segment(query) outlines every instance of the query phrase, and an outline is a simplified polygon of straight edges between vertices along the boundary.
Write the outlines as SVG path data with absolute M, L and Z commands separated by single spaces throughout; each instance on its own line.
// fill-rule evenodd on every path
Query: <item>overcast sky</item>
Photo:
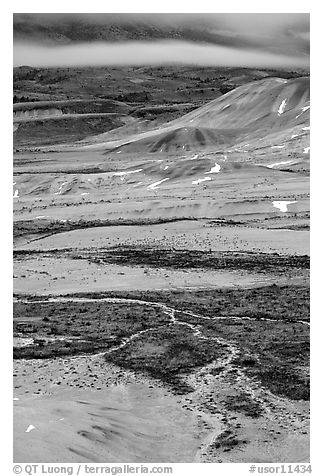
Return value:
M 240 14 L 47 14 L 14 14 L 14 66 L 24 65 L 37 66 L 123 65 L 177 63 L 207 65 L 277 67 L 291 68 L 296 67 L 309 68 L 309 51 L 310 29 L 308 14 L 251 14 Z M 147 27 L 154 26 L 164 35 L 161 39 L 147 37 Z M 109 29 L 108 41 L 102 41 L 102 33 Z M 173 31 L 180 31 L 178 39 L 174 39 Z M 92 36 L 90 42 L 86 38 L 90 31 Z M 140 39 L 142 29 L 146 34 Z M 129 38 L 128 36 L 127 25 L 129 25 Z M 172 32 L 167 39 L 168 31 Z

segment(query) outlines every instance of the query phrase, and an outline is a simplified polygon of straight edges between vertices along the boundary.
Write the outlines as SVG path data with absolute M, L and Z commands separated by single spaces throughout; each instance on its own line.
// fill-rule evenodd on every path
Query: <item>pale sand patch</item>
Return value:
M 201 289 L 206 288 L 210 289 L 240 287 L 254 287 L 274 284 L 301 284 L 307 276 L 306 269 L 298 276 L 291 277 L 287 273 L 282 276 L 252 273 L 245 271 L 207 270 L 195 269 L 179 270 L 160 268 L 161 269 L 138 266 L 98 265 L 84 260 L 74 260 L 40 257 L 36 259 L 27 259 L 14 263 L 14 293 L 33 293 L 37 294 L 50 293 L 54 294 L 80 292 L 119 290 L 121 291 L 130 290 L 187 289 Z M 47 274 L 41 273 L 45 269 Z
M 309 460 L 308 439 L 309 425 L 308 402 L 293 402 L 273 395 L 245 378 L 238 379 L 229 373 L 220 378 L 209 374 L 207 366 L 193 378 L 195 392 L 182 396 L 175 396 L 158 381 L 119 368 L 105 362 L 102 356 L 84 356 L 38 360 L 14 360 L 14 392 L 15 396 L 14 413 L 14 426 L 15 434 L 14 457 L 15 462 L 141 462 L 300 462 Z M 227 409 L 222 403 L 228 395 L 237 395 L 241 391 L 251 393 L 267 411 L 259 418 L 251 418 Z M 229 429 L 241 443 L 229 452 L 225 452 L 225 446 L 215 449 L 211 445 L 220 434 Z M 33 424 L 34 430 L 26 434 L 24 430 Z M 218 411 L 213 414 L 212 408 Z
M 52 396 L 35 397 L 18 401 L 15 405 L 14 432 L 15 432 L 14 457 L 15 462 L 104 462 L 108 463 L 123 462 L 192 462 L 197 451 L 201 439 L 196 416 L 177 405 L 178 399 L 161 388 L 151 388 L 144 384 L 129 384 L 111 387 L 100 391 L 63 390 Z M 36 427 L 26 435 L 25 428 Z
M 16 249 L 31 249 L 44 250 L 59 249 L 68 247 L 84 249 L 112 247 L 121 245 L 132 246 L 142 245 L 152 247 L 215 251 L 245 251 L 286 254 L 292 254 L 309 255 L 309 230 L 298 231 L 285 229 L 268 229 L 243 226 L 219 226 L 210 224 L 206 221 L 189 221 L 185 220 L 171 223 L 150 225 L 132 226 L 114 226 L 83 229 L 52 235 L 18 247 Z M 269 203 L 271 210 L 273 205 Z

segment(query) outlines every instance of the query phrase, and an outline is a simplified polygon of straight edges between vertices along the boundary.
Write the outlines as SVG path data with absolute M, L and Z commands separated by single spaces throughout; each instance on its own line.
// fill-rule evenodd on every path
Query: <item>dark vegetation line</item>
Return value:
M 193 217 L 174 217 L 170 218 L 146 218 L 134 220 L 135 219 L 97 220 L 88 220 L 68 221 L 64 222 L 60 221 L 55 221 L 43 220 L 36 223 L 35 220 L 31 220 L 15 221 L 13 225 L 13 236 L 14 238 L 32 234 L 46 233 L 50 232 L 51 235 L 58 233 L 62 233 L 74 230 L 99 227 L 118 226 L 139 226 L 160 224 L 177 222 L 182 221 L 198 221 L 198 219 Z
M 234 290 L 139 292 L 86 293 L 87 298 L 94 299 L 118 297 L 130 301 L 124 302 L 36 302 L 44 298 L 40 296 L 28 296 L 29 302 L 14 302 L 14 331 L 20 336 L 36 338 L 31 346 L 15 349 L 15 358 L 51 358 L 55 356 L 72 355 L 107 351 L 104 358 L 120 367 L 149 375 L 160 380 L 178 393 L 188 393 L 193 390 L 185 382 L 184 376 L 209 363 L 216 361 L 220 363 L 227 354 L 231 344 L 240 350 L 230 364 L 230 373 L 232 377 L 240 369 L 247 375 L 275 394 L 295 400 L 309 400 L 309 328 L 298 320 L 300 316 L 304 320 L 309 318 L 309 289 L 305 287 L 285 286 L 269 286 L 265 288 Z M 229 319 L 230 315 L 240 314 L 259 316 L 253 321 Z M 110 353 L 109 350 L 134 334 L 136 338 L 128 341 L 126 345 Z M 171 315 L 161 307 L 164 303 L 175 315 L 176 319 L 172 321 Z M 261 321 L 261 316 L 271 316 L 276 322 Z M 195 335 L 194 328 L 200 329 L 203 339 Z M 64 340 L 47 339 L 56 336 L 64 336 Z M 221 368 L 215 368 L 215 376 L 222 373 Z M 129 299 L 143 300 L 144 306 Z M 219 315 L 227 315 L 228 319 L 217 319 Z M 83 292 L 73 297 L 85 297 Z M 63 297 L 73 299 L 72 294 Z
M 234 316 L 251 317 L 257 319 L 265 318 L 283 321 L 296 322 L 300 320 L 309 321 L 310 317 L 310 290 L 308 286 L 278 286 L 274 284 L 250 289 L 206 289 L 193 291 L 183 290 L 141 291 L 84 292 L 54 295 L 34 295 L 19 293 L 14 293 L 14 298 L 32 303 L 40 300 L 45 301 L 51 298 L 83 298 L 97 300 L 108 298 L 129 299 L 162 304 L 172 307 L 179 313 L 189 308 L 191 312 L 208 316 L 216 315 L 229 317 Z
M 160 249 L 144 247 L 135 247 L 117 246 L 109 248 L 79 249 L 68 248 L 41 250 L 14 250 L 13 255 L 15 259 L 21 259 L 41 256 L 45 257 L 64 258 L 83 260 L 87 260 L 91 263 L 102 265 L 117 264 L 129 266 L 146 266 L 156 268 L 185 269 L 233 270 L 238 269 L 262 273 L 269 273 L 282 274 L 289 269 L 310 269 L 310 258 L 306 255 L 297 256 L 285 255 L 280 255 L 276 253 L 236 252 L 201 251 L 197 250 Z
M 91 174 L 112 173 L 116 170 L 104 170 L 97 167 L 92 167 L 90 168 L 78 169 L 56 170 L 43 170 L 45 171 L 28 170 L 28 172 L 24 171 L 19 171 L 15 170 L 15 175 L 39 175 L 50 174 L 48 175 L 57 174 L 62 174 L 66 175 L 71 174 L 71 175 L 84 174 Z M 28 161 L 18 165 L 20 166 L 33 165 L 37 162 L 42 162 L 40 161 L 28 160 Z
M 109 264 L 144 265 L 158 268 L 163 267 L 176 269 L 195 268 L 220 269 L 237 269 L 280 272 L 285 268 L 295 268 L 308 269 L 310 266 L 310 260 L 308 256 L 286 256 L 273 253 L 239 252 L 220 252 L 193 250 L 163 249 L 158 249 L 142 247 L 132 248 L 123 246 L 114 248 L 107 250 L 96 250 L 95 253 L 88 252 L 88 258 L 90 262 L 101 264 Z M 86 256 L 86 250 L 82 254 L 78 255 L 76 251 L 75 259 Z

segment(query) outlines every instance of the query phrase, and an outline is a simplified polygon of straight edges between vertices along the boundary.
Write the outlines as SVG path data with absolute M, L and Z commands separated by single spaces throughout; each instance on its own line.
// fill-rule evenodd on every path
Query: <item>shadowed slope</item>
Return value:
M 204 149 L 217 149 L 219 145 L 231 146 L 240 142 L 246 137 L 250 139 L 262 139 L 265 134 L 281 131 L 303 125 L 309 125 L 309 77 L 286 80 L 279 78 L 268 78 L 242 86 L 181 117 L 168 123 L 163 127 L 131 136 L 126 139 L 108 142 L 105 135 L 105 141 L 87 147 L 105 148 L 109 151 L 118 149 L 134 152 L 146 152 L 150 153 L 159 152 L 178 153 L 184 150 L 193 151 Z

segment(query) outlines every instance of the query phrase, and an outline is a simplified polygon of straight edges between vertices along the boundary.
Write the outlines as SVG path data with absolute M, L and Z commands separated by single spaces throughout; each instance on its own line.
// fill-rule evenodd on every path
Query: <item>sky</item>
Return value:
M 310 27 L 308 14 L 285 13 L 196 14 L 18 14 L 14 15 L 14 66 L 28 65 L 37 67 L 46 66 L 75 66 L 160 64 L 171 63 L 204 65 L 209 66 L 237 66 L 256 67 L 309 68 Z M 162 32 L 157 38 L 150 37 L 150 30 Z M 174 31 L 182 32 L 174 39 Z M 105 30 L 109 30 L 108 42 L 105 35 Z M 139 35 L 143 30 L 145 35 Z

